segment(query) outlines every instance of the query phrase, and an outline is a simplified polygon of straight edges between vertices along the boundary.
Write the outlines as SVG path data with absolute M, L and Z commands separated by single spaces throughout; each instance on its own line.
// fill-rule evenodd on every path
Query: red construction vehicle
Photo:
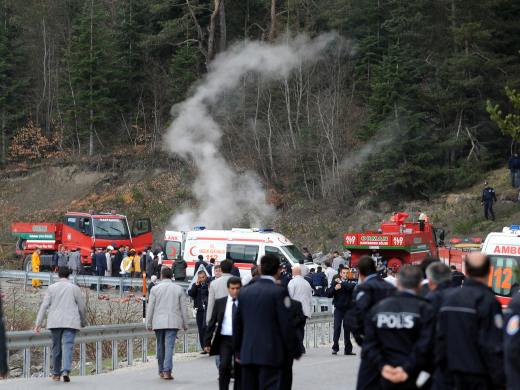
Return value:
M 151 221 L 147 218 L 135 220 L 130 230 L 126 216 L 114 213 L 95 213 L 67 212 L 62 223 L 49 223 L 21 222 L 11 223 L 11 233 L 19 238 L 16 245 L 17 254 L 22 256 L 24 269 L 30 271 L 31 267 L 30 256 L 35 249 L 40 248 L 42 252 L 40 257 L 42 269 L 51 267 L 53 254 L 63 246 L 66 250 L 79 249 L 84 266 L 89 267 L 91 263 L 91 256 L 94 248 L 105 248 L 110 245 L 116 248 L 123 246 L 128 246 L 139 251 L 152 245 L 153 239 L 151 229 Z
M 350 251 L 352 256 L 351 264 L 355 267 L 360 257 L 364 255 L 368 255 L 387 262 L 387 267 L 398 269 L 404 264 L 410 264 L 419 263 L 425 256 L 430 255 L 438 257 L 447 264 L 456 266 L 460 271 L 464 254 L 469 250 L 465 248 L 444 247 L 444 230 L 435 228 L 429 221 L 407 221 L 409 214 L 402 212 L 394 214 L 389 221 L 384 221 L 377 231 L 370 231 L 344 234 L 344 248 Z

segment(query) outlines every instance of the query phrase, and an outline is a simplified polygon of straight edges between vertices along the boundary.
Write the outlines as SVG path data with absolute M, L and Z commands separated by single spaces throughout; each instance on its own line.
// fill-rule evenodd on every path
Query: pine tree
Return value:
M 19 26 L 15 24 L 12 13 L 5 0 L 0 2 L 0 163 L 3 164 L 6 158 L 7 146 L 9 137 L 13 134 L 23 118 L 25 114 L 22 103 L 25 91 L 29 83 L 29 79 L 21 73 L 24 59 L 20 49 L 20 30 Z
M 104 136 L 113 132 L 114 123 L 117 123 L 119 108 L 117 98 L 117 92 L 122 83 L 120 58 L 117 54 L 117 46 L 108 15 L 108 10 L 104 8 L 105 3 L 99 0 L 89 0 L 85 5 L 75 24 L 72 42 L 70 49 L 66 56 L 66 60 L 70 74 L 70 95 L 66 95 L 69 109 L 69 123 L 77 123 L 78 138 L 83 139 L 87 134 L 89 141 L 89 155 L 93 155 L 94 151 L 95 139 L 102 142 Z

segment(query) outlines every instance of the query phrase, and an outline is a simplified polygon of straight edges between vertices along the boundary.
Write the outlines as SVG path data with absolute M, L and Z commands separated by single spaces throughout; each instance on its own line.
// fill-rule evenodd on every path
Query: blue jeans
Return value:
M 53 364 L 52 371 L 52 375 L 60 375 L 64 372 L 70 373 L 72 364 L 72 360 L 74 341 L 77 330 L 69 328 L 54 328 L 50 329 L 52 336 L 52 360 Z M 62 367 L 62 355 L 63 357 L 63 370 Z M 62 346 L 62 341 L 63 343 L 63 349 Z
M 155 330 L 157 346 L 157 356 L 159 373 L 166 372 L 171 373 L 173 366 L 173 357 L 177 333 L 179 329 L 158 329 L 160 330 Z

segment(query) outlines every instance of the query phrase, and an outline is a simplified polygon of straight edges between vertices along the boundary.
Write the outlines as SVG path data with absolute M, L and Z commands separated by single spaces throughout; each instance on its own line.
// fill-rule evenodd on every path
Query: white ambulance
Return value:
M 520 266 L 520 225 L 511 225 L 513 226 L 503 228 L 502 232 L 493 232 L 489 233 L 484 242 L 482 248 L 482 252 L 490 256 L 492 264 L 492 268 L 489 277 L 489 285 L 493 290 L 502 304 L 507 304 L 510 300 L 513 293 L 518 290 L 519 284 L 518 274 Z
M 229 258 L 234 261 L 235 265 L 240 271 L 242 276 L 249 274 L 252 265 L 257 263 L 264 254 L 273 254 L 286 259 L 293 265 L 298 264 L 301 260 L 305 261 L 305 257 L 298 248 L 294 245 L 283 235 L 275 232 L 271 229 L 247 229 L 237 228 L 230 230 L 207 230 L 203 227 L 197 227 L 188 232 L 174 231 L 166 231 L 164 239 L 164 251 L 166 258 L 162 264 L 171 265 L 172 261 L 182 256 L 188 265 L 187 276 L 191 277 L 194 273 L 194 266 L 201 254 L 207 263 L 213 257 L 217 263 Z

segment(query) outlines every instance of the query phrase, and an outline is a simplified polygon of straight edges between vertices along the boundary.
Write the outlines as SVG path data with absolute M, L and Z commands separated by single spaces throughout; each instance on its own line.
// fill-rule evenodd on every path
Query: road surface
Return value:
M 160 379 L 157 374 L 155 361 L 138 366 L 123 368 L 103 375 L 80 377 L 71 377 L 71 383 L 67 384 L 54 382 L 48 378 L 14 379 L 0 382 L 0 389 L 23 390 L 67 389 L 71 390 L 80 389 L 96 390 L 107 389 L 117 390 L 173 388 L 185 390 L 204 389 L 218 389 L 217 379 L 218 375 L 213 357 L 198 356 L 190 358 L 182 358 L 178 355 L 174 358 L 174 381 L 165 381 Z M 331 350 L 327 348 L 320 348 L 314 349 L 308 348 L 308 354 L 294 364 L 294 380 L 293 389 L 320 389 L 335 390 L 354 389 L 359 361 L 359 356 L 331 355 Z M 175 361 L 178 356 L 180 361 Z

